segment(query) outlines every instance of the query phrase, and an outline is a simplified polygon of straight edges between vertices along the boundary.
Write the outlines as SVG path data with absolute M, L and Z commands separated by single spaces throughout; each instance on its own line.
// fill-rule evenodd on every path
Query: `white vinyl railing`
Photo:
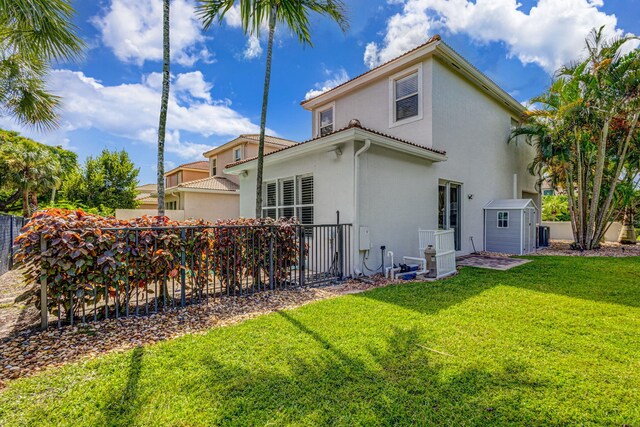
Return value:
M 419 255 L 424 257 L 424 252 L 427 247 L 431 246 L 435 249 L 436 255 L 436 277 L 439 278 L 447 276 L 456 272 L 455 253 L 454 229 L 448 230 L 419 230 Z

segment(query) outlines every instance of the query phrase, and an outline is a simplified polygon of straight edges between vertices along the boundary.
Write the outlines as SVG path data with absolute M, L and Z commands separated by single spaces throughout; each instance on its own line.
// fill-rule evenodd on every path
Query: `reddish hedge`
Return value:
M 117 299 L 120 309 L 135 300 L 141 292 L 154 297 L 153 293 L 158 290 L 158 298 L 167 296 L 161 285 L 172 278 L 179 279 L 180 272 L 184 271 L 188 289 L 192 296 L 201 296 L 215 274 L 217 282 L 228 289 L 239 288 L 249 280 L 264 281 L 269 275 L 269 249 L 272 244 L 275 256 L 272 275 L 278 283 L 286 280 L 289 269 L 297 264 L 300 247 L 296 237 L 296 220 L 242 219 L 219 221 L 213 224 L 202 221 L 172 221 L 165 217 L 143 217 L 126 221 L 89 214 L 79 210 L 49 209 L 35 213 L 16 241 L 19 248 L 14 259 L 25 267 L 24 276 L 27 284 L 34 284 L 39 281 L 41 274 L 46 274 L 48 290 L 48 309 L 52 314 L 67 317 L 80 315 L 85 301 L 87 307 L 94 307 L 94 297 L 103 307 L 108 295 L 108 309 L 112 311 Z M 47 242 L 46 251 L 41 254 L 41 238 Z M 180 262 L 184 255 L 186 262 L 183 269 Z M 143 228 L 136 232 L 130 228 Z M 37 307 L 40 299 L 35 298 Z

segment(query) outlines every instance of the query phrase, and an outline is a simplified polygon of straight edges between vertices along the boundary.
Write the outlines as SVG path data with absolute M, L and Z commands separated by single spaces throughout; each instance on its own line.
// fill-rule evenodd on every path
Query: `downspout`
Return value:
M 354 156 L 354 174 L 353 205 L 354 206 L 353 211 L 354 212 L 353 219 L 355 243 L 353 252 L 355 253 L 354 259 L 356 262 L 354 267 L 354 271 L 358 277 L 364 271 L 359 264 L 360 233 L 359 228 L 360 224 L 359 217 L 359 211 L 358 207 L 359 203 L 358 191 L 359 185 L 359 157 L 371 147 L 371 139 L 365 139 L 365 145 L 357 151 Z
M 518 199 L 521 197 L 518 197 L 518 175 L 519 174 L 515 173 L 513 175 L 513 199 Z

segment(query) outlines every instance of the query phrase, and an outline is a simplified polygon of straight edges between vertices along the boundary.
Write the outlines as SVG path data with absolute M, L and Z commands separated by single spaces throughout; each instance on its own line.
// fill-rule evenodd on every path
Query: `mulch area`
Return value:
M 392 282 L 380 278 L 363 281 L 353 281 L 329 286 L 291 290 L 267 291 L 244 297 L 224 299 L 220 302 L 190 306 L 184 309 L 167 311 L 147 316 L 116 319 L 40 331 L 34 328 L 25 330 L 17 334 L 6 334 L 0 341 L 0 389 L 4 387 L 7 381 L 32 375 L 37 372 L 83 359 L 90 358 L 112 351 L 121 351 L 139 346 L 167 340 L 191 333 L 203 333 L 212 328 L 233 324 L 264 314 L 297 307 L 311 302 L 348 294 L 357 293 L 371 289 L 388 285 Z
M 640 256 L 640 244 L 632 245 L 624 245 L 617 243 L 611 243 L 607 242 L 602 244 L 601 248 L 590 251 L 585 251 L 575 250 L 570 247 L 572 242 L 573 241 L 556 240 L 552 240 L 549 247 L 540 249 L 535 253 L 530 255 L 549 255 L 572 256 L 599 257 L 625 257 Z

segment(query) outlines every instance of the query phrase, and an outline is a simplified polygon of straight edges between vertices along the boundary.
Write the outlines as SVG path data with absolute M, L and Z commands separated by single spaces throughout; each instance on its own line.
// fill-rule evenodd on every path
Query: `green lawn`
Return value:
M 536 257 L 533 262 L 506 272 L 465 268 L 458 277 L 435 283 L 399 285 L 325 301 L 249 320 L 241 324 L 101 358 L 12 383 L 0 396 L 0 425 L 150 425 L 382 425 L 640 425 L 640 258 Z

